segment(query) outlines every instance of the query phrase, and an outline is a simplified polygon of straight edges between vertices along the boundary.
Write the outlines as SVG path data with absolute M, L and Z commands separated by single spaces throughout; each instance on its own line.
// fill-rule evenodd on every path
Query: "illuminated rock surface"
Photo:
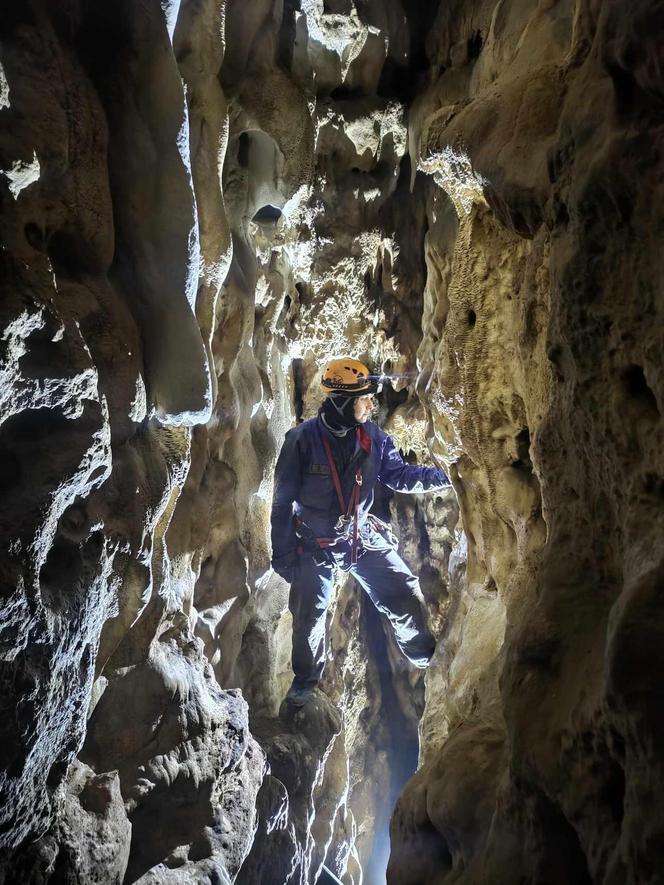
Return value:
M 550 0 L 418 2 L 411 0 L 215 0 L 8 2 L 0 19 L 0 375 L 0 492 L 2 691 L 0 695 L 0 882 L 309 884 L 325 865 L 347 885 L 385 881 L 399 885 L 658 884 L 662 867 L 661 593 L 664 465 L 662 363 L 662 11 L 653 0 Z M 425 683 L 406 663 L 353 582 L 341 584 L 330 615 L 330 655 L 321 689 L 299 713 L 281 705 L 291 679 L 288 587 L 269 569 L 268 519 L 274 463 L 286 428 L 317 410 L 320 361 L 347 351 L 391 375 L 376 416 L 410 457 L 429 462 L 429 445 L 449 469 L 455 491 L 376 502 L 398 527 L 404 555 L 418 572 L 440 642 Z

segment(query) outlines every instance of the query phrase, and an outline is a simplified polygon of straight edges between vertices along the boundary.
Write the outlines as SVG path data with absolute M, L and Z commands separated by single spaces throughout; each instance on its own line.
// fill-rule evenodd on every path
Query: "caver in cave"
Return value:
M 449 485 L 448 478 L 440 468 L 411 466 L 403 461 L 392 439 L 368 419 L 380 384 L 363 363 L 344 356 L 327 364 L 320 383 L 327 395 L 316 417 L 288 431 L 277 463 L 272 511 L 273 568 L 291 584 L 289 605 L 293 618 L 293 681 L 286 699 L 297 707 L 305 704 L 322 676 L 326 651 L 325 617 L 331 596 L 335 566 L 353 575 L 377 608 L 391 622 L 400 651 L 417 667 L 427 667 L 435 648 L 435 640 L 429 629 L 426 610 L 418 579 L 399 555 L 389 527 L 371 513 L 376 482 L 398 492 L 434 491 Z

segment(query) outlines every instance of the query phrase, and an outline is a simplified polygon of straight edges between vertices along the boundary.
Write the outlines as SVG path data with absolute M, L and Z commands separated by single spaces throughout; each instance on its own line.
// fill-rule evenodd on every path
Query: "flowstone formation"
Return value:
M 454 0 L 424 4 L 411 0 L 128 0 L 106 5 L 87 0 L 5 0 L 0 17 L 1 515 L 0 882 L 313 884 L 325 866 L 348 885 L 412 885 L 539 885 L 659 883 L 662 858 L 659 586 L 662 567 L 662 288 L 658 262 L 662 223 L 662 12 L 655 0 Z M 437 495 L 382 497 L 375 506 L 398 527 L 402 552 L 419 576 L 440 643 L 425 682 L 401 657 L 382 621 L 351 581 L 340 580 L 328 622 L 330 649 L 322 686 L 303 711 L 281 706 L 291 678 L 288 586 L 270 570 L 269 509 L 275 460 L 286 429 L 317 411 L 320 362 L 350 352 L 389 376 L 376 415 L 411 460 L 444 459 L 455 489 Z

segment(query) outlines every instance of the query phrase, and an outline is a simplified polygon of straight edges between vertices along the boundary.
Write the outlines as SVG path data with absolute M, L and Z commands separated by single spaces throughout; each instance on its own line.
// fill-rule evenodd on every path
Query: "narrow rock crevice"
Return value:
M 125 0 L 109 6 L 86 0 L 6 0 L 0 19 L 0 409 L 0 882 L 147 885 L 189 883 L 409 885 L 659 885 L 663 862 L 661 653 L 664 462 L 661 236 L 664 199 L 661 54 L 664 20 L 656 0 L 459 0 L 425 3 L 414 0 Z M 338 573 L 327 621 L 328 652 L 322 682 L 305 708 L 283 704 L 292 676 L 289 586 L 271 567 L 270 510 L 276 461 L 287 431 L 318 412 L 322 365 L 340 354 L 363 360 L 384 381 L 373 415 L 411 464 L 444 466 L 454 487 L 431 494 L 377 493 L 373 512 L 396 530 L 400 553 L 417 573 L 438 645 L 426 677 L 405 661 L 387 624 L 354 580 Z

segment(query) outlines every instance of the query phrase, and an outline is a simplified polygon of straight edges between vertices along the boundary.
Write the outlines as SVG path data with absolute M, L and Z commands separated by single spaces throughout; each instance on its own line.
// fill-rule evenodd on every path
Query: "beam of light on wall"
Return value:
M 33 157 L 31 161 L 16 160 L 7 170 L 0 170 L 0 174 L 4 175 L 8 180 L 8 184 L 9 190 L 15 200 L 23 190 L 39 180 L 41 172 L 39 160 L 35 151 L 33 151 Z
M 272 495 L 272 483 L 271 479 L 266 478 L 262 480 L 258 489 L 254 494 L 256 497 L 265 502 L 270 502 Z
M 416 167 L 420 170 L 432 175 L 437 184 L 447 193 L 454 206 L 459 218 L 470 215 L 473 204 L 486 202 L 484 195 L 487 180 L 474 170 L 469 155 L 462 150 L 447 146 L 440 148 L 428 146 L 425 156 L 420 157 Z M 425 135 L 423 142 L 427 143 Z

